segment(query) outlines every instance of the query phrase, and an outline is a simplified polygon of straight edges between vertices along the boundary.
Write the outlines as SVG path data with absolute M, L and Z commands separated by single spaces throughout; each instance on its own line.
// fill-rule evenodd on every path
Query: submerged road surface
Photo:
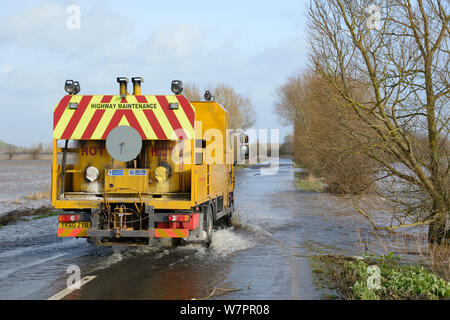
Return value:
M 314 286 L 311 274 L 310 257 L 316 254 L 333 253 L 351 255 L 360 255 L 360 243 L 357 231 L 369 232 L 367 223 L 354 213 L 347 200 L 324 193 L 297 191 L 294 174 L 295 170 L 289 160 L 282 160 L 284 165 L 273 175 L 261 175 L 260 169 L 242 169 L 237 172 L 236 201 L 236 211 L 232 227 L 214 231 L 212 246 L 208 250 L 199 244 L 173 248 L 161 246 L 156 247 L 112 248 L 91 246 L 84 240 L 56 238 L 57 216 L 16 223 L 0 228 L 0 299 L 46 299 L 66 288 L 69 266 L 76 265 L 81 269 L 81 277 L 97 276 L 79 290 L 74 291 L 64 299 L 181 299 L 202 298 L 208 296 L 214 288 L 240 289 L 231 291 L 216 290 L 219 299 L 320 299 L 321 294 Z

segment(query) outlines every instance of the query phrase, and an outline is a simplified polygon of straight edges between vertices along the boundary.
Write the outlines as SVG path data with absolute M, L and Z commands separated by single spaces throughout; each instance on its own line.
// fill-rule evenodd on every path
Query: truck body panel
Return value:
M 189 102 L 183 95 L 162 96 L 120 95 L 65 95 L 54 108 L 52 175 L 52 203 L 55 208 L 76 213 L 72 216 L 61 215 L 58 237 L 87 237 L 100 246 L 129 243 L 145 244 L 146 239 L 157 237 L 191 238 L 203 239 L 203 222 L 209 209 L 213 211 L 213 219 L 224 216 L 231 217 L 234 185 L 233 147 L 229 124 L 229 113 L 215 101 L 199 102 Z M 136 130 L 142 140 L 141 152 L 132 160 L 127 162 L 117 161 L 107 149 L 106 142 L 111 131 L 121 126 L 129 126 Z M 61 223 L 61 219 L 80 219 L 90 226 L 82 228 L 70 221 Z M 180 222 L 179 218 L 190 220 Z

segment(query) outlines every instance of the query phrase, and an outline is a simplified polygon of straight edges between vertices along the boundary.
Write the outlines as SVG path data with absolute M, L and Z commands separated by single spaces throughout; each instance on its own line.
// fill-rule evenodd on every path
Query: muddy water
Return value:
M 261 175 L 260 169 L 241 169 L 237 175 L 236 198 L 236 210 L 233 227 L 215 231 L 211 248 L 207 249 L 197 244 L 175 248 L 160 246 L 144 248 L 108 248 L 91 246 L 83 239 L 56 239 L 57 217 L 52 217 L 9 225 L 0 229 L 0 299 L 45 299 L 65 288 L 67 276 L 66 271 L 69 266 L 75 264 L 81 268 L 82 276 L 97 275 L 95 279 L 67 297 L 69 299 L 186 299 L 207 297 L 214 287 L 240 290 L 231 292 L 218 290 L 218 298 L 227 299 L 318 299 L 322 296 L 313 284 L 309 257 L 316 254 L 333 253 L 348 255 L 360 255 L 363 251 L 360 239 L 370 237 L 371 230 L 367 222 L 354 212 L 348 200 L 323 193 L 296 191 L 293 166 L 282 166 L 276 175 Z M 290 165 L 290 160 L 283 160 L 284 164 Z

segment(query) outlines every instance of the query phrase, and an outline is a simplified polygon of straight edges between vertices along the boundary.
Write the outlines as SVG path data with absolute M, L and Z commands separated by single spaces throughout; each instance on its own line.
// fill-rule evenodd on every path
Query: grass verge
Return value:
M 50 192 L 46 191 L 39 191 L 41 192 L 31 193 L 23 197 L 24 199 L 29 200 L 37 200 L 50 199 Z
M 304 172 L 295 172 L 295 177 L 297 189 L 303 191 L 308 191 L 321 192 L 326 188 L 326 184 L 321 181 L 321 180 L 316 178 L 311 174 Z
M 300 162 L 294 161 L 294 168 L 303 168 L 303 166 Z
M 318 288 L 322 290 L 324 299 L 365 300 L 427 300 L 446 299 L 450 298 L 450 283 L 438 277 L 430 271 L 419 265 L 408 265 L 400 264 L 400 257 L 389 254 L 385 256 L 365 256 L 361 259 L 331 255 L 318 256 L 312 257 L 313 277 Z M 377 268 L 379 272 L 379 278 L 373 270 Z
M 39 219 L 60 214 L 61 212 L 50 207 L 46 206 L 43 206 L 37 209 L 14 210 L 5 214 L 0 217 L 0 227 L 10 224 L 15 222 L 24 220 L 24 217 L 30 216 L 34 219 Z

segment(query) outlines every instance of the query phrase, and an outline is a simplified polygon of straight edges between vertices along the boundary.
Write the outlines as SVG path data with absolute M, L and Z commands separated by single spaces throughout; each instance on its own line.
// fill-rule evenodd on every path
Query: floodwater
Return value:
M 51 171 L 51 161 L 47 160 L 0 160 L 0 214 L 16 209 L 30 208 L 30 209 L 39 207 L 50 203 L 49 199 L 35 200 L 26 200 L 25 196 L 34 194 L 40 192 L 45 192 L 50 193 Z
M 236 211 L 232 227 L 214 231 L 212 246 L 207 249 L 200 245 L 191 245 L 173 248 L 165 246 L 124 248 L 94 247 L 84 240 L 56 238 L 57 216 L 13 224 L 0 228 L 0 299 L 46 299 L 65 288 L 69 266 L 76 265 L 80 267 L 82 276 L 95 275 L 95 279 L 65 298 L 70 299 L 187 299 L 207 297 L 214 288 L 237 289 L 232 291 L 216 290 L 218 299 L 321 299 L 321 292 L 315 288 L 312 277 L 310 259 L 311 255 L 333 253 L 353 256 L 362 254 L 361 240 L 371 236 L 371 228 L 364 218 L 355 213 L 347 199 L 324 193 L 297 191 L 294 174 L 295 170 L 288 159 L 282 159 L 283 166 L 273 175 L 265 175 L 258 169 L 243 169 L 238 171 L 236 181 Z M 7 178 L 0 176 L 1 182 Z

